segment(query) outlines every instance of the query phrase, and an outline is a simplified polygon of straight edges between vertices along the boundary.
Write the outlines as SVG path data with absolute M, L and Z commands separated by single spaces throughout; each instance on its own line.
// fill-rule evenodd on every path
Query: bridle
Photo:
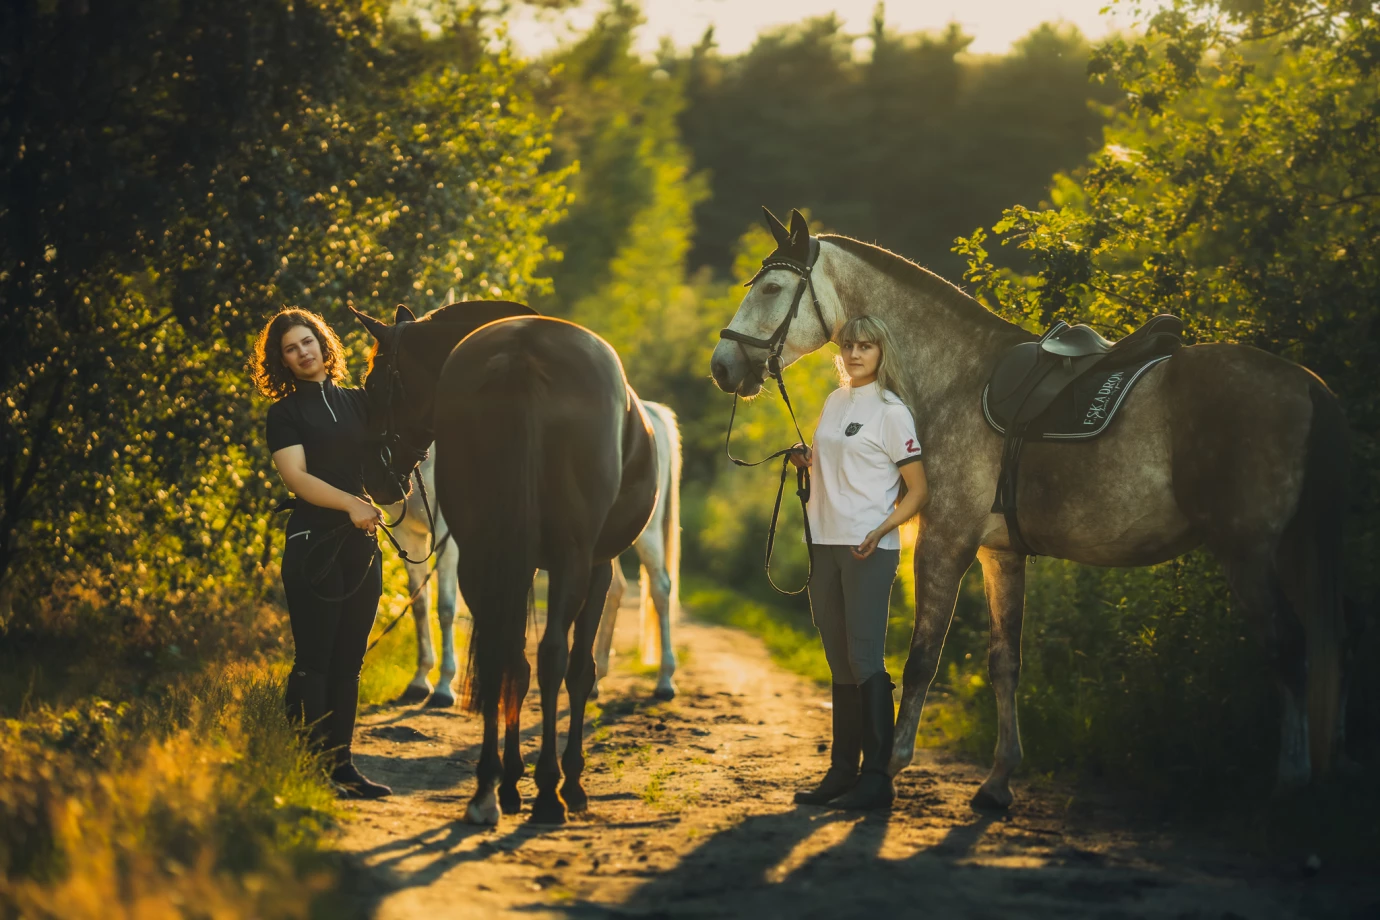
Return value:
M 812 281 L 812 271 L 819 254 L 819 242 L 810 237 L 806 260 L 802 262 L 778 251 L 771 254 L 764 260 L 759 271 L 743 286 L 751 288 L 766 272 L 781 269 L 795 273 L 799 279 L 787 314 L 769 338 L 759 338 L 728 328 L 721 329 L 719 338 L 769 351 L 765 371 L 776 384 L 801 443 L 806 442 L 792 406 L 783 376 L 782 354 L 791 326 L 799 311 L 804 294 L 808 291 L 818 322 L 827 340 L 832 339 L 832 329 L 826 321 Z M 755 462 L 744 461 L 731 455 L 731 438 L 739 396 L 735 391 L 725 443 L 726 456 L 738 467 L 755 467 L 780 457 L 782 461 L 780 480 L 767 535 L 764 565 L 769 583 L 776 592 L 790 596 L 797 595 L 806 590 L 813 576 L 813 545 L 806 505 L 810 497 L 810 474 L 808 466 L 796 470 L 797 487 L 796 493 L 801 505 L 808 556 L 807 578 L 801 587 L 793 591 L 782 590 L 772 579 L 770 567 L 781 503 L 790 466 L 790 456 L 800 450 L 794 446 L 779 450 Z
M 395 397 L 406 399 L 407 395 L 395 360 L 403 327 L 409 323 L 405 321 L 388 326 L 379 342 L 378 356 L 388 356 L 380 401 L 369 400 L 371 413 L 380 405 L 380 425 L 374 436 L 378 443 L 378 458 L 384 469 L 395 477 L 398 489 L 404 496 L 402 511 L 394 522 L 380 521 L 385 535 L 405 562 L 416 564 L 424 563 L 435 554 L 437 547 L 434 515 L 419 464 L 428 456 L 428 448 L 405 443 L 395 424 Z M 428 527 L 431 537 L 429 553 L 419 559 L 412 559 L 393 537 L 391 531 L 405 520 L 407 512 L 406 496 L 409 480 L 413 477 L 416 481 L 428 519 Z M 399 465 L 408 472 L 398 473 Z

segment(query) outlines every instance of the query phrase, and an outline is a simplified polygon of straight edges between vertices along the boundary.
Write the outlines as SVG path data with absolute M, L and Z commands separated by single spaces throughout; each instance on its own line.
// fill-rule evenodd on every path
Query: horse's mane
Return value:
M 436 308 L 419 318 L 417 322 L 451 323 L 456 322 L 472 322 L 471 311 L 481 306 L 487 307 L 502 306 L 514 308 L 514 312 L 526 311 L 532 315 L 540 315 L 536 310 L 525 304 L 509 301 L 497 301 L 478 300 L 456 302 Z
M 525 311 L 532 315 L 540 315 L 536 310 L 527 305 L 510 301 L 497 301 L 478 300 L 455 302 L 435 308 L 417 319 L 416 323 L 446 324 L 463 323 L 474 324 L 473 311 L 481 307 L 493 307 L 498 306 L 512 308 L 514 313 Z M 375 339 L 367 356 L 366 375 L 372 371 L 381 344 Z
M 833 243 L 899 283 L 914 288 L 940 302 L 971 308 L 975 307 L 990 313 L 986 307 L 943 277 L 898 254 L 879 246 L 838 234 L 821 234 L 818 239 Z

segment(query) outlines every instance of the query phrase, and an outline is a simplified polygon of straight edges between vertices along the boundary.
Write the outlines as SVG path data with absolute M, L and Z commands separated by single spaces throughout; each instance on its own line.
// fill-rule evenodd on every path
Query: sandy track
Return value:
M 491 917 L 838 917 L 908 915 L 942 918 L 1123 917 L 1229 920 L 1299 917 L 1380 917 L 1380 886 L 1360 880 L 1310 880 L 1156 831 L 1128 830 L 1114 804 L 1080 792 L 1074 809 L 1069 788 L 1036 790 L 1017 782 L 1017 807 L 1008 815 L 979 814 L 967 804 L 983 772 L 957 759 L 926 750 L 898 781 L 898 803 L 892 814 L 868 816 L 792 805 L 791 793 L 823 770 L 829 720 L 822 691 L 773 665 L 758 640 L 742 632 L 688 621 L 678 627 L 677 643 L 690 650 L 677 677 L 681 696 L 667 705 L 650 700 L 652 678 L 627 673 L 637 614 L 627 608 L 620 617 L 619 656 L 602 688 L 603 711 L 587 737 L 589 812 L 556 829 L 526 824 L 540 724 L 535 688 L 524 713 L 524 813 L 487 830 L 460 821 L 472 788 L 481 730 L 478 718 L 457 710 L 385 709 L 361 719 L 356 758 L 366 773 L 394 786 L 395 797 L 361 805 L 339 843 L 353 867 L 345 887 L 363 914 L 383 918 Z

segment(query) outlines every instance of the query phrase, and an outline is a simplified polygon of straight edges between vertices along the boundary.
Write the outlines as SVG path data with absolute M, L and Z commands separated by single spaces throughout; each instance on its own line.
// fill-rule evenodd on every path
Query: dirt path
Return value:
M 1008 816 L 975 813 L 966 803 L 983 775 L 974 766 L 926 750 L 898 781 L 898 803 L 890 816 L 867 816 L 792 805 L 791 792 L 823 770 L 828 723 L 824 694 L 807 682 L 774 666 L 757 639 L 737 631 L 687 621 L 679 626 L 676 643 L 690 649 L 677 676 L 680 696 L 666 705 L 650 700 L 652 678 L 628 674 L 636 613 L 623 610 L 617 646 L 622 651 L 602 689 L 603 711 L 587 744 L 590 812 L 559 828 L 538 828 L 506 815 L 497 829 L 472 828 L 459 820 L 472 787 L 481 731 L 478 718 L 458 711 L 385 710 L 361 719 L 357 759 L 366 773 L 394 786 L 395 797 L 362 805 L 340 843 L 355 869 L 347 885 L 365 915 L 383 918 L 493 917 L 822 917 L 914 915 L 936 918 L 1135 917 L 1230 920 L 1300 917 L 1380 917 L 1380 887 L 1311 879 L 1174 840 L 1165 832 L 1117 830 L 1115 812 L 1080 793 L 1070 809 L 1070 789 L 1038 791 L 1018 782 L 1018 807 Z M 540 718 L 534 690 L 523 717 L 528 774 L 520 789 L 530 803 Z

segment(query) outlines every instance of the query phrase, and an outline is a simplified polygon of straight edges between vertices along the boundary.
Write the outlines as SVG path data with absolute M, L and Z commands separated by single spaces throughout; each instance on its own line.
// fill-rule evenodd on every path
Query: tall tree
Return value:
M 515 85 L 516 66 L 473 15 L 459 15 L 430 37 L 371 0 L 250 0 L 235 4 L 126 0 L 107 4 L 21 2 L 4 6 L 0 135 L 0 391 L 6 418 L 0 452 L 0 589 L 31 613 L 52 578 L 89 571 L 109 577 L 116 600 L 222 581 L 256 562 L 268 530 L 262 522 L 270 490 L 243 368 L 253 331 L 276 305 L 293 302 L 322 312 L 348 330 L 345 307 L 428 297 L 453 286 L 468 297 L 522 296 L 538 282 L 537 265 L 546 256 L 543 229 L 561 213 L 564 173 L 540 173 L 551 123 Z M 16 578 L 34 590 L 15 592 Z

